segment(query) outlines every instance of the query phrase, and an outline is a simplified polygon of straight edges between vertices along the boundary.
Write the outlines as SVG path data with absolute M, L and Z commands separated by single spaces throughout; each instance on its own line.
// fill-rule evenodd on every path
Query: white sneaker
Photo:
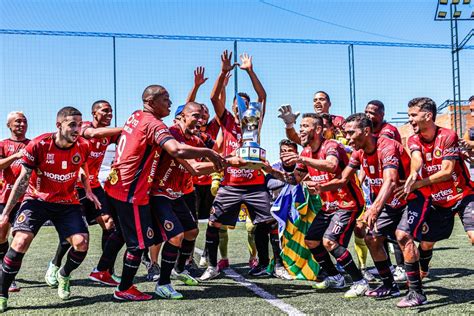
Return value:
M 363 279 L 361 280 L 353 283 L 353 284 L 350 288 L 344 295 L 345 298 L 354 298 L 362 296 L 364 296 L 365 292 L 369 290 L 369 285 L 367 281 L 368 280 Z
M 406 272 L 403 266 L 397 266 L 393 274 L 393 275 L 395 282 L 406 282 L 407 280 Z
M 340 274 L 333 276 L 329 276 L 324 280 L 321 282 L 316 282 L 311 286 L 316 289 L 320 289 L 337 288 L 337 289 L 345 287 L 346 285 L 344 277 Z
M 202 256 L 200 259 L 198 267 L 199 266 L 201 268 L 207 268 L 209 263 L 208 264 L 208 260 L 206 256 Z
M 294 279 L 288 272 L 284 266 L 277 266 L 279 267 L 275 267 L 274 270 L 273 275 L 278 278 L 285 280 L 292 280 Z
M 220 273 L 217 269 L 217 267 L 215 267 L 209 266 L 201 276 L 199 279 L 201 281 L 207 281 L 212 279 L 218 276 Z
M 362 269 L 361 272 L 365 280 L 368 280 L 366 281 L 371 282 L 375 280 L 375 277 L 368 271 L 366 270 L 368 269 Z

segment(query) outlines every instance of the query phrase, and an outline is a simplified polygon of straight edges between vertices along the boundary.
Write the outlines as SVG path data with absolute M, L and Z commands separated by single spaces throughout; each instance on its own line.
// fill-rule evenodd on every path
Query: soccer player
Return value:
M 90 153 L 90 145 L 80 137 L 82 118 L 81 112 L 72 107 L 64 107 L 57 114 L 56 124 L 58 131 L 54 133 L 47 133 L 34 138 L 25 149 L 22 168 L 3 211 L 0 223 L 0 229 L 7 227 L 10 214 L 20 198 L 26 192 L 24 199 L 13 227 L 13 241 L 5 256 L 0 274 L 0 310 L 4 311 L 7 307 L 8 289 L 11 283 L 20 269 L 23 257 L 42 225 L 49 219 L 53 222 L 61 240 L 66 240 L 73 246 L 68 253 L 65 265 L 57 271 L 58 287 L 58 294 L 61 299 L 66 300 L 70 298 L 70 275 L 82 262 L 87 254 L 88 246 L 88 229 L 82 218 L 82 212 L 75 187 L 81 167 L 88 180 L 89 175 L 86 162 Z M 91 190 L 88 181 L 85 181 L 86 197 L 95 203 L 96 207 L 100 208 L 100 203 Z
M 420 209 L 415 209 L 405 213 L 397 232 L 397 238 L 404 253 L 405 263 L 410 286 L 409 294 L 397 305 L 401 307 L 410 307 L 424 304 L 428 301 L 422 290 L 421 279 L 427 276 L 433 249 L 436 242 L 447 238 L 451 235 L 454 223 L 454 214 L 457 212 L 472 243 L 474 244 L 474 224 L 472 215 L 474 210 L 474 197 L 473 184 L 470 180 L 469 174 L 461 156 L 458 144 L 458 137 L 454 131 L 437 126 L 435 122 L 437 111 L 436 103 L 430 98 L 423 97 L 411 99 L 408 105 L 408 111 L 409 121 L 415 133 L 407 141 L 408 148 L 411 153 L 411 165 L 410 172 L 402 192 L 406 194 L 420 188 L 428 188 L 431 193 L 431 201 L 427 199 L 426 206 Z M 421 242 L 418 250 L 414 245 L 415 238 Z M 417 175 L 421 172 L 422 180 L 418 179 Z
M 21 170 L 21 159 L 23 156 L 23 150 L 30 141 L 26 136 L 28 125 L 27 119 L 23 112 L 17 111 L 7 114 L 7 128 L 9 128 L 11 133 L 10 138 L 5 139 L 0 142 L 0 212 L 3 212 L 14 183 L 16 179 L 19 175 Z M 3 262 L 3 259 L 9 247 L 8 238 L 11 226 L 14 221 L 18 211 L 22 197 L 20 197 L 19 201 L 14 207 L 9 217 L 8 223 L 5 228 L 0 230 L 0 262 Z M 8 292 L 18 292 L 20 289 L 13 280 Z
M 346 137 L 349 141 L 349 145 L 354 147 L 348 166 L 343 170 L 341 178 L 337 178 L 318 187 L 319 192 L 334 191 L 350 181 L 359 169 L 363 168 L 370 186 L 371 205 L 367 209 L 363 215 L 361 221 L 364 225 L 363 232 L 368 225 L 369 231 L 364 239 L 370 250 L 374 263 L 383 282 L 382 285 L 373 290 L 368 290 L 365 295 L 374 297 L 399 296 L 400 292 L 390 269 L 389 257 L 384 247 L 385 240 L 388 236 L 395 240 L 395 230 L 400 221 L 406 205 L 406 200 L 398 200 L 395 196 L 395 188 L 400 185 L 400 180 L 405 180 L 410 170 L 410 158 L 408 154 L 400 143 L 387 137 L 376 137 L 373 132 L 372 123 L 367 114 L 358 113 L 348 117 L 344 126 Z
M 292 141 L 296 143 L 301 145 L 301 141 L 300 136 L 296 131 L 294 127 L 297 118 L 300 114 L 299 112 L 293 113 L 292 110 L 291 105 L 283 105 L 279 108 L 280 114 L 277 116 L 284 121 L 286 128 L 286 136 Z M 313 101 L 313 105 L 315 113 L 320 114 L 329 114 L 329 110 L 331 103 L 329 95 L 324 91 L 318 91 L 314 94 Z M 334 131 L 336 137 L 342 135 L 344 122 L 344 118 L 342 116 L 330 114 L 332 124 L 334 125 Z
M 93 103 L 92 108 L 93 122 L 87 121 L 82 124 L 81 136 L 89 142 L 91 150 L 90 155 L 87 161 L 90 176 L 89 178 L 91 189 L 101 203 L 101 208 L 97 210 L 91 201 L 85 198 L 85 191 L 82 182 L 77 183 L 77 190 L 84 212 L 88 225 L 99 224 L 103 230 L 102 237 L 102 250 L 104 251 L 108 240 L 115 230 L 114 223 L 108 208 L 108 202 L 106 198 L 105 193 L 99 181 L 98 176 L 108 145 L 112 143 L 116 143 L 121 132 L 122 128 L 109 128 L 113 116 L 111 104 L 104 100 L 99 100 Z M 110 264 L 102 270 L 94 270 L 91 274 L 90 278 L 103 284 L 110 285 L 119 285 L 111 276 L 116 256 L 123 245 L 123 240 L 114 236 L 111 241 L 109 247 L 118 242 L 118 245 L 114 247 L 116 251 L 115 255 L 109 254 L 108 259 Z M 66 240 L 59 243 L 54 259 L 49 264 L 45 277 L 46 283 L 53 287 L 57 286 L 56 274 L 61 264 L 62 259 L 71 246 Z
M 362 211 L 364 201 L 360 190 L 357 186 L 355 176 L 346 184 L 337 190 L 322 192 L 320 196 L 323 201 L 322 209 L 316 216 L 307 232 L 305 242 L 315 259 L 328 275 L 324 281 L 315 283 L 314 287 L 318 289 L 337 288 L 342 288 L 346 286 L 344 278 L 338 271 L 330 259 L 329 252 L 335 257 L 337 261 L 351 277 L 354 282 L 344 296 L 350 298 L 361 296 L 369 289 L 368 284 L 355 264 L 347 247 L 358 216 Z M 300 155 L 292 152 L 282 154 L 282 159 L 288 163 L 298 162 L 294 173 L 283 173 L 272 168 L 266 168 L 266 171 L 278 178 L 284 179 L 293 184 L 300 182 L 309 174 L 309 180 L 305 182 L 309 187 L 315 185 L 322 185 L 340 176 L 344 167 L 348 165 L 349 159 L 343 146 L 334 140 L 328 140 L 323 137 L 323 121 L 320 115 L 313 113 L 308 113 L 303 116 L 300 126 L 300 138 L 304 149 Z
M 121 281 L 114 293 L 115 299 L 133 301 L 150 300 L 153 296 L 140 292 L 133 284 L 133 279 L 138 269 L 144 249 L 162 242 L 156 219 L 149 206 L 149 191 L 163 150 L 173 157 L 190 159 L 206 157 L 213 162 L 218 170 L 223 167 L 223 158 L 213 151 L 206 148 L 196 148 L 177 142 L 172 136 L 162 119 L 170 114 L 171 101 L 168 92 L 164 87 L 157 85 L 149 85 L 142 94 L 143 110 L 134 111 L 126 122 L 121 135 L 117 148 L 114 162 L 105 185 L 105 191 L 109 198 L 110 206 L 117 214 L 120 228 L 127 246 L 127 250 L 125 254 Z
M 219 242 L 219 228 L 223 225 L 235 226 L 237 220 L 241 204 L 246 204 L 251 218 L 256 226 L 255 231 L 255 238 L 259 259 L 259 265 L 249 271 L 249 275 L 258 276 L 266 275 L 266 268 L 269 263 L 268 248 L 270 228 L 273 218 L 270 213 L 270 196 L 266 187 L 264 173 L 260 170 L 240 169 L 228 166 L 224 171 L 224 179 L 213 203 L 211 214 L 206 232 L 206 244 L 208 248 L 209 260 L 209 266 L 199 279 L 203 281 L 209 280 L 219 275 L 217 267 L 217 253 Z M 211 94 L 211 100 L 223 133 L 224 149 L 224 157 L 232 153 L 241 146 L 242 138 L 242 132 L 240 126 L 236 98 L 232 107 L 233 115 L 227 110 L 220 96 L 227 75 L 235 67 L 231 63 L 232 54 L 224 51 L 221 56 L 221 71 Z M 240 69 L 246 71 L 258 96 L 258 102 L 262 102 L 262 110 L 259 131 L 261 128 L 265 113 L 266 92 L 253 69 L 252 58 L 246 54 L 242 54 Z M 240 97 L 244 98 L 246 103 L 250 102 L 249 95 L 239 92 Z

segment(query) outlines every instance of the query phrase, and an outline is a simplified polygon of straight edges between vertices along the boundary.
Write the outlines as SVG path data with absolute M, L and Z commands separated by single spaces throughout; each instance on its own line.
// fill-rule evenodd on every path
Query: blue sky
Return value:
M 436 6 L 436 0 L 412 1 L 351 1 L 347 0 L 319 1 L 63 1 L 14 1 L 0 0 L 0 29 L 122 33 L 166 35 L 276 38 L 450 44 L 449 22 L 433 22 Z M 88 118 L 90 105 L 97 99 L 114 100 L 112 38 L 12 35 L 0 34 L 0 121 L 10 110 L 23 109 L 30 119 L 30 138 L 53 129 L 56 110 L 65 105 L 76 105 Z M 301 112 L 312 111 L 312 94 L 318 90 L 326 90 L 332 98 L 332 112 L 343 115 L 350 114 L 348 59 L 347 45 L 276 44 L 239 42 L 238 51 L 253 55 L 255 69 L 268 93 L 268 110 L 262 134 L 262 146 L 268 149 L 270 158 L 277 158 L 276 145 L 284 135 L 284 129 L 276 110 L 281 104 L 290 103 Z M 140 96 L 145 86 L 154 83 L 163 84 L 169 91 L 175 106 L 183 103 L 193 82 L 193 71 L 196 66 L 205 66 L 209 79 L 198 95 L 198 100 L 210 105 L 209 96 L 220 66 L 219 56 L 223 49 L 233 49 L 231 42 L 154 40 L 116 39 L 117 101 L 117 119 L 120 126 L 133 110 L 140 107 Z M 407 101 L 416 96 L 430 96 L 439 104 L 452 96 L 451 55 L 449 49 L 431 49 L 355 46 L 356 99 L 360 111 L 370 99 L 380 99 L 387 105 L 386 118 L 390 120 L 399 111 L 406 111 Z M 461 51 L 461 94 L 465 99 L 474 93 L 474 49 Z M 239 89 L 255 96 L 245 72 L 238 72 Z M 473 22 L 459 22 L 459 35 L 462 39 L 473 26 Z M 7 128 L 1 128 L 1 137 L 8 137 Z M 232 82 L 227 90 L 231 98 L 234 89 Z M 474 10 L 472 3 L 466 10 Z

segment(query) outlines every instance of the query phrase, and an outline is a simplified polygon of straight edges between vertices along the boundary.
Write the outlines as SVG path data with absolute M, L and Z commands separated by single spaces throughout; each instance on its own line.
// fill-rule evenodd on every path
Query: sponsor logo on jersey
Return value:
M 77 153 L 73 155 L 72 159 L 72 163 L 75 164 L 79 164 L 81 161 L 82 160 L 81 157 L 80 153 Z
M 48 178 L 55 181 L 60 182 L 65 182 L 69 181 L 75 177 L 76 176 L 76 172 L 72 172 L 65 174 L 58 174 L 46 171 L 43 171 L 43 175 Z
M 439 191 L 438 193 L 432 193 L 432 197 L 434 201 L 448 200 L 452 199 L 453 190 L 450 188 L 448 189 Z
M 55 163 L 54 158 L 54 154 L 48 153 L 46 159 L 46 163 L 49 164 L 53 164 Z

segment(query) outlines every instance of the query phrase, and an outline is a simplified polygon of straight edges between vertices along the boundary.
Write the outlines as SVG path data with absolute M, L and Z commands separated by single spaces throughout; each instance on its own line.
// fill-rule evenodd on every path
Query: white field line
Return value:
M 247 288 L 262 298 L 268 303 L 274 306 L 289 315 L 306 315 L 294 307 L 282 301 L 264 290 L 248 280 L 231 268 L 228 268 L 223 271 L 227 277 L 231 277 L 234 281 Z M 195 252 L 202 256 L 202 250 L 195 247 Z

